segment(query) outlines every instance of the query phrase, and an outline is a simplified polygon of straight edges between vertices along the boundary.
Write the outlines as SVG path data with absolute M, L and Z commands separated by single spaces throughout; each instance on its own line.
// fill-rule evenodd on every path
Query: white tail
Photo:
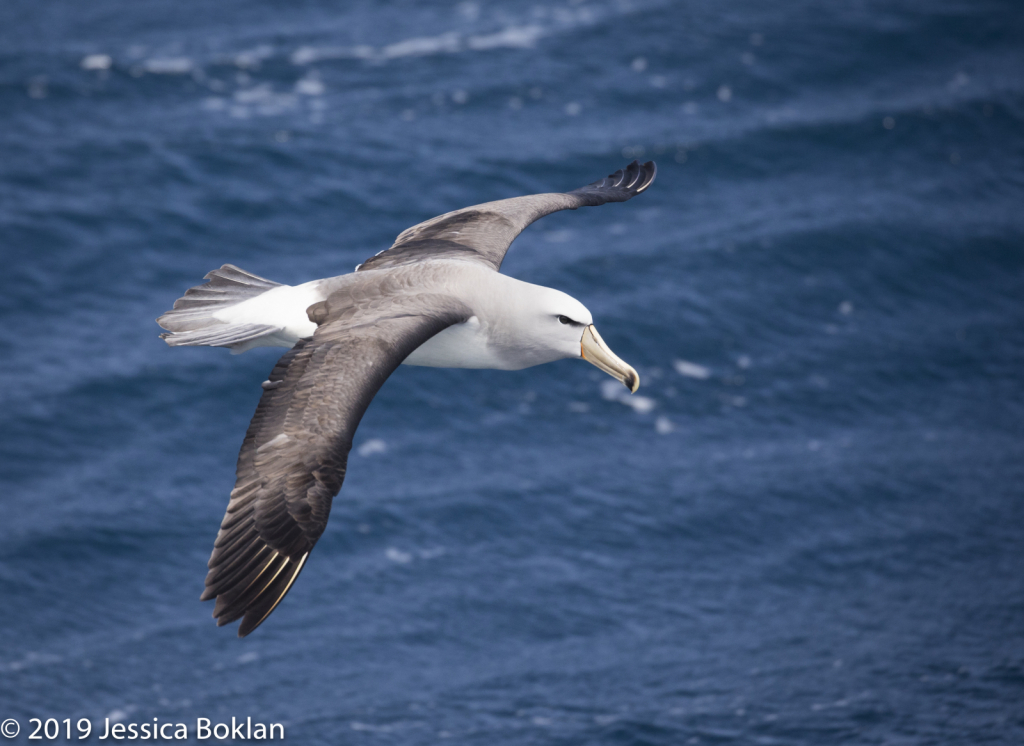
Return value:
M 191 288 L 175 302 L 172 309 L 156 320 L 168 332 L 160 335 L 171 346 L 203 346 L 226 347 L 237 353 L 259 346 L 275 346 L 290 347 L 301 338 L 312 334 L 316 326 L 306 318 L 305 308 L 321 299 L 315 292 L 316 282 L 297 287 L 282 285 L 227 264 L 205 276 L 209 282 Z

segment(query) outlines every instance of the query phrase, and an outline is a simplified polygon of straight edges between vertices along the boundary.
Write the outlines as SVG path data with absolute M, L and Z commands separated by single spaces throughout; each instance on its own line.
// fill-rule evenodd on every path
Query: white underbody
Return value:
M 326 299 L 323 280 L 316 280 L 296 286 L 278 286 L 260 295 L 215 313 L 214 318 L 227 324 L 249 324 L 274 327 L 275 331 L 232 347 L 232 352 L 236 354 L 261 346 L 293 347 L 300 339 L 312 336 L 318 326 L 308 319 L 307 310 L 311 305 Z M 500 356 L 491 344 L 487 332 L 476 315 L 465 322 L 447 328 L 430 339 L 408 356 L 402 364 L 429 367 L 500 369 L 522 367 L 509 364 L 507 357 Z
M 490 345 L 487 336 L 483 331 L 479 318 L 474 316 L 465 322 L 452 326 L 440 332 L 411 353 L 401 364 L 419 366 L 434 367 L 492 369 L 508 368 L 507 362 L 499 357 Z

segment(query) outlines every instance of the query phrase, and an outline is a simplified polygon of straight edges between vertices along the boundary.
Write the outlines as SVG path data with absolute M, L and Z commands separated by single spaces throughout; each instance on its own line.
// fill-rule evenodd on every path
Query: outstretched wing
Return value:
M 530 224 L 542 217 L 556 211 L 626 201 L 647 189 L 655 179 L 656 169 L 654 162 L 639 163 L 633 160 L 627 167 L 593 183 L 570 192 L 532 195 L 491 202 L 465 208 L 439 216 L 410 228 L 400 234 L 391 248 L 376 255 L 358 267 L 357 272 L 440 258 L 460 258 L 478 261 L 498 271 L 511 242 Z
M 462 305 L 437 295 L 377 299 L 371 311 L 359 313 L 360 298 L 340 293 L 313 307 L 320 325 L 312 338 L 300 340 L 274 367 L 242 445 L 237 466 L 237 480 L 211 556 L 202 600 L 217 599 L 213 615 L 221 626 L 244 616 L 238 634 L 242 638 L 262 623 L 290 589 L 326 526 L 332 502 L 342 484 L 354 433 L 373 396 L 406 356 L 439 331 L 469 317 Z

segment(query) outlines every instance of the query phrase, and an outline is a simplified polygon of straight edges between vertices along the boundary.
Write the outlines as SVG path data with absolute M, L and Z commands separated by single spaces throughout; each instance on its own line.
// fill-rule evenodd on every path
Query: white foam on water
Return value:
M 516 27 L 508 27 L 501 31 L 493 34 L 471 36 L 467 39 L 466 46 L 470 49 L 480 51 L 501 48 L 529 48 L 534 46 L 537 40 L 544 36 L 544 28 L 535 25 Z
M 385 552 L 385 555 L 387 559 L 398 564 L 407 564 L 411 562 L 413 558 L 412 554 L 390 546 Z
M 295 92 L 301 95 L 310 96 L 320 96 L 324 94 L 326 89 L 324 85 L 316 75 L 308 75 L 296 81 L 295 88 Z
M 459 51 L 461 47 L 461 40 L 459 34 L 451 31 L 438 36 L 428 37 L 416 37 L 385 46 L 380 50 L 379 55 L 385 59 L 393 59 L 411 56 L 423 56 L 441 53 L 450 53 Z
M 367 457 L 372 455 L 385 453 L 388 449 L 386 442 L 380 439 L 370 439 L 360 445 L 357 449 L 357 454 L 362 457 Z
M 521 26 L 510 26 L 492 34 L 477 34 L 465 36 L 453 30 L 434 36 L 414 37 L 382 46 L 378 48 L 370 45 L 316 47 L 312 46 L 301 46 L 290 55 L 290 61 L 296 65 L 307 65 L 317 61 L 333 59 L 360 59 L 381 61 L 409 57 L 450 54 L 466 51 L 487 51 L 497 49 L 525 49 L 533 47 L 546 33 L 545 28 L 532 24 Z
M 608 401 L 618 401 L 622 395 L 621 389 L 622 385 L 616 381 L 608 379 L 601 382 L 601 394 L 602 398 Z
M 707 367 L 684 360 L 678 359 L 673 361 L 673 366 L 677 373 L 684 376 L 700 380 L 706 380 L 711 377 L 711 371 Z
M 349 47 L 334 46 L 326 47 L 320 47 L 304 46 L 297 49 L 289 58 L 293 65 L 306 65 L 316 61 L 336 59 L 372 59 L 377 55 L 374 47 L 367 45 L 356 45 Z
M 112 66 L 113 62 L 112 58 L 108 55 L 104 54 L 91 54 L 83 58 L 80 63 L 80 67 L 85 70 L 107 70 Z
M 551 230 L 543 232 L 543 237 L 546 242 L 553 243 L 565 243 L 571 241 L 573 236 L 573 231 L 568 229 L 562 229 L 560 230 Z
M 456 8 L 460 14 L 468 21 L 475 21 L 479 18 L 480 12 L 480 7 L 479 3 L 467 0 L 458 4 Z
M 651 398 L 634 394 L 631 395 L 627 393 L 618 400 L 620 403 L 630 407 L 639 413 L 644 414 L 653 411 L 657 404 L 655 400 Z
M 638 413 L 645 414 L 651 412 L 656 407 L 657 403 L 654 399 L 640 395 L 632 394 L 618 381 L 611 379 L 601 382 L 601 394 L 603 399 L 619 403 L 628 406 Z
M 242 69 L 254 69 L 259 67 L 262 61 L 273 56 L 274 52 L 274 48 L 270 45 L 265 44 L 259 46 L 254 49 L 241 52 L 236 55 L 233 59 L 233 64 Z
M 133 713 L 138 708 L 134 705 L 127 705 L 122 708 L 116 708 L 107 713 L 106 718 L 115 723 L 123 721 Z
M 337 47 L 319 48 L 304 46 L 297 49 L 291 54 L 290 59 L 291 63 L 295 65 L 305 65 L 319 60 L 336 58 L 340 58 L 346 56 L 346 48 Z
M 393 731 L 393 727 L 388 725 L 376 725 L 364 723 L 357 721 L 350 722 L 350 727 L 353 731 L 372 732 L 380 732 L 385 733 Z
M 154 74 L 163 74 L 168 75 L 185 74 L 191 72 L 194 66 L 193 62 L 190 58 L 184 57 L 176 57 L 174 58 L 152 58 L 145 60 L 142 64 L 142 69 L 146 72 Z
M 6 667 L 11 671 L 18 671 L 36 665 L 44 665 L 58 663 L 62 661 L 62 657 L 58 655 L 47 653 L 28 652 L 21 660 L 9 662 Z M 4 667 L 0 664 L 0 671 Z
M 282 113 L 296 108 L 299 100 L 297 94 L 275 92 L 270 84 L 264 83 L 253 87 L 235 91 L 233 98 L 235 105 L 231 111 L 232 116 L 247 117 L 250 112 L 248 107 L 253 107 L 258 114 L 270 116 Z
M 254 87 L 234 92 L 233 98 L 236 102 L 244 104 L 258 103 L 268 100 L 273 94 L 272 88 L 270 84 L 261 84 Z

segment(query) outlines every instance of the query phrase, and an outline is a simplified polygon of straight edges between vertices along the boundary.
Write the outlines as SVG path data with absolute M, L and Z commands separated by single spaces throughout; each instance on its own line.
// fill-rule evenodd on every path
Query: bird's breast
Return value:
M 451 326 L 437 334 L 411 353 L 402 363 L 406 365 L 433 367 L 491 369 L 510 369 L 509 365 L 489 342 L 488 336 L 478 317 L 474 316 L 465 322 Z

